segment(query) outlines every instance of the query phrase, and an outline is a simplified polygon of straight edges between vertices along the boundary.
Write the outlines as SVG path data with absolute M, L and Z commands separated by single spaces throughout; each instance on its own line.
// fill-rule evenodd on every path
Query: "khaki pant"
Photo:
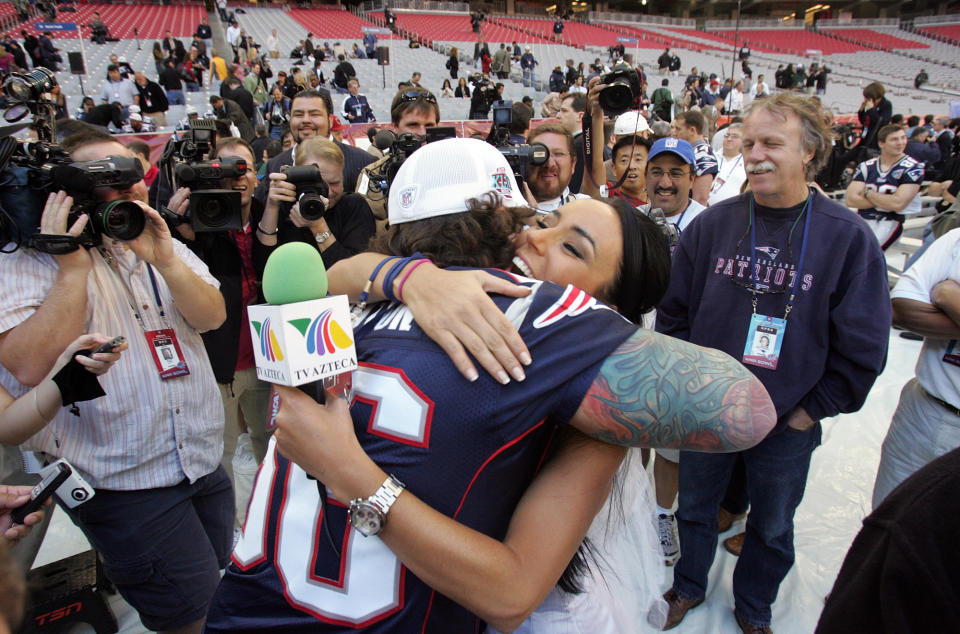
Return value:
M 237 438 L 243 427 L 250 432 L 255 457 L 259 463 L 264 458 L 269 437 L 265 429 L 268 410 L 270 389 L 269 384 L 257 379 L 255 367 L 235 372 L 233 383 L 219 385 L 225 413 L 223 466 L 233 481 L 232 460 L 236 445 Z
M 161 111 L 146 113 L 144 114 L 152 118 L 157 126 L 157 127 L 166 126 L 167 124 L 165 112 Z

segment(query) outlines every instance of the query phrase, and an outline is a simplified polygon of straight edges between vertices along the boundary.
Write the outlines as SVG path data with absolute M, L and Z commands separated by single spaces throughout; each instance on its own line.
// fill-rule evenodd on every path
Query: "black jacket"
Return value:
M 320 254 L 327 269 L 340 260 L 347 258 L 366 250 L 370 240 L 376 233 L 376 220 L 365 198 L 357 194 L 344 194 L 335 207 L 326 211 L 325 218 L 328 226 L 336 241 Z M 277 246 L 292 242 L 301 242 L 317 246 L 314 236 L 308 228 L 296 227 L 289 219 L 290 205 L 283 205 L 280 209 L 278 228 Z M 261 245 L 254 250 L 254 264 L 260 274 L 268 256 L 275 247 L 268 247 Z M 262 217 L 262 206 L 258 215 L 251 214 L 251 223 L 258 224 Z
M 180 74 L 175 67 L 168 66 L 164 66 L 159 75 L 159 83 L 166 91 L 173 90 L 182 90 L 183 88 L 182 82 L 180 78 Z
M 219 328 L 201 334 L 217 382 L 230 383 L 233 379 L 237 361 L 239 341 L 244 329 L 250 327 L 243 321 L 242 285 L 243 277 L 243 265 L 240 252 L 232 232 L 219 231 L 206 233 L 198 233 L 194 241 L 188 242 L 176 234 L 208 267 L 210 272 L 220 283 L 220 291 L 224 298 L 226 310 L 226 320 Z M 253 262 L 265 262 L 267 254 L 264 247 L 253 237 Z M 257 294 L 257 303 L 264 303 L 260 281 L 262 277 L 262 266 L 258 269 L 255 263 Z M 262 217 L 263 209 L 261 203 L 252 200 L 251 218 Z
M 225 81 L 220 88 L 220 95 L 226 100 L 231 100 L 237 103 L 250 122 L 254 121 L 254 108 L 255 110 L 253 95 L 245 88 L 241 85 L 230 87 Z
M 223 104 L 220 109 L 214 109 L 217 119 L 230 121 L 236 125 L 242 138 L 249 143 L 254 137 L 254 132 L 250 120 L 245 114 L 238 103 L 230 99 L 223 99 Z
M 123 128 L 123 120 L 122 111 L 111 104 L 100 104 L 93 107 L 84 117 L 84 121 L 89 124 L 101 126 L 105 128 L 111 123 L 118 129 Z
M 337 143 L 344 155 L 343 181 L 344 193 L 355 193 L 357 180 L 363 168 L 378 159 L 369 153 L 349 144 Z M 266 175 L 281 171 L 282 166 L 293 165 L 293 147 L 272 158 L 267 164 Z M 269 185 L 268 179 L 264 178 L 256 190 L 255 197 L 265 204 Z
M 164 91 L 158 83 L 148 79 L 146 85 L 142 87 L 136 84 L 141 100 L 141 110 L 147 114 L 155 112 L 166 112 L 169 108 L 168 100 Z

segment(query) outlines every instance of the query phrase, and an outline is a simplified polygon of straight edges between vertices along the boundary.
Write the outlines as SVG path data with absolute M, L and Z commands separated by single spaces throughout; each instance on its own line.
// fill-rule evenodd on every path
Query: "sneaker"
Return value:
M 678 530 L 677 528 L 676 519 L 674 514 L 660 514 L 658 518 L 659 534 L 660 542 L 666 565 L 671 566 L 678 560 L 680 555 Z

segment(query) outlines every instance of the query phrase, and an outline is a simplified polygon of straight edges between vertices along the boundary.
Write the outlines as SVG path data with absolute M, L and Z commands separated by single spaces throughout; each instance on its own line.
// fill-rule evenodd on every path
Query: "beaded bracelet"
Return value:
M 425 258 L 418 260 L 412 264 L 404 275 L 398 286 L 396 295 L 400 302 L 404 302 L 402 294 L 404 285 L 414 270 L 419 266 L 425 263 L 429 263 L 430 259 Z

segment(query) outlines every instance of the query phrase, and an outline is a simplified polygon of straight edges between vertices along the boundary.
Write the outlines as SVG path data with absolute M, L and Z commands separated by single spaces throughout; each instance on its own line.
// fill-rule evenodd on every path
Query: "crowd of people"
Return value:
M 598 632 L 621 632 L 639 617 L 668 630 L 703 602 L 720 535 L 744 516 L 743 532 L 723 540 L 739 558 L 733 574 L 734 615 L 743 633 L 772 632 L 772 604 L 794 560 L 794 517 L 825 419 L 860 409 L 885 363 L 891 322 L 925 338 L 916 378 L 906 385 L 884 446 L 873 501 L 878 516 L 899 518 L 892 505 L 910 505 L 911 475 L 959 445 L 960 395 L 954 339 L 960 338 L 957 266 L 960 119 L 899 117 L 878 82 L 864 87 L 859 143 L 848 149 L 835 146 L 833 119 L 819 101 L 829 68 L 784 68 L 774 83 L 705 77 L 692 68 L 679 94 L 669 87 L 681 64 L 668 48 L 658 61 L 661 85 L 648 94 L 647 77 L 621 49 L 608 61 L 554 68 L 541 124 L 533 126 L 533 102 L 512 105 L 510 145 L 543 144 L 549 158 L 518 171 L 496 147 L 477 138 L 427 142 L 398 165 L 387 147 L 361 149 L 337 136 L 345 122 L 379 125 L 348 59 L 370 51 L 300 42 L 302 66 L 273 71 L 277 34 L 262 48 L 231 22 L 226 57 L 213 50 L 205 20 L 188 45 L 169 35 L 153 46 L 158 81 L 113 58 L 98 99 L 84 100 L 61 147 L 76 162 L 123 156 L 139 160 L 145 180 L 96 192 L 106 200 L 135 201 L 147 219 L 139 238 L 49 254 L 27 246 L 0 256 L 5 291 L 0 306 L 0 442 L 70 461 L 97 491 L 93 499 L 67 512 L 99 552 L 107 576 L 152 631 L 263 632 L 282 624 L 289 631 L 460 631 L 486 624 L 494 631 L 546 632 L 576 624 Z M 353 373 L 354 400 L 328 391 L 325 403 L 258 379 L 246 307 L 264 301 L 262 282 L 269 255 L 291 242 L 309 246 L 328 269 L 331 293 L 346 295 L 359 306 L 353 332 L 361 367 Z M 240 195 L 241 229 L 199 233 L 160 214 L 188 215 L 191 192 L 161 177 L 144 144 L 110 134 L 148 132 L 187 91 L 218 85 L 208 113 L 220 130 L 215 159 L 241 159 L 253 168 L 220 184 Z M 868 575 L 841 574 L 823 613 L 822 632 L 908 604 L 905 597 L 868 591 L 910 571 L 884 569 L 884 532 L 859 537 L 844 568 L 869 560 Z M 440 96 L 469 97 L 476 117 L 485 118 L 514 62 L 532 82 L 536 59 L 516 43 L 490 48 L 479 37 L 475 56 L 482 79 L 467 84 L 454 50 Z M 883 251 L 896 241 L 926 182 L 944 206 L 891 297 Z M 390 128 L 421 140 L 440 123 L 442 101 L 412 74 L 391 100 Z M 624 64 L 639 78 L 633 107 L 611 118 L 600 105 L 606 76 Z M 74 200 L 57 191 L 41 210 L 41 232 L 67 241 L 80 235 L 85 221 L 67 222 Z M 302 213 L 290 167 L 314 168 L 326 185 L 321 217 Z M 74 403 L 56 377 L 72 363 L 99 376 L 104 395 Z M 8 511 L 25 503 L 28 487 L 0 489 L 0 527 L 6 540 L 22 539 L 44 512 L 12 526 Z M 260 470 L 252 493 L 240 494 L 231 466 L 247 437 Z M 673 586 L 661 597 L 655 580 L 621 578 L 626 554 L 645 558 L 646 577 L 674 565 Z M 820 182 L 833 162 L 850 171 L 842 205 L 823 194 Z M 91 356 L 79 355 L 118 334 L 128 343 Z M 947 608 L 914 616 L 938 632 Z M 652 484 L 644 471 L 649 455 L 626 447 L 654 449 Z M 338 63 L 328 84 L 320 63 L 332 57 Z M 180 130 L 201 114 L 189 106 Z

